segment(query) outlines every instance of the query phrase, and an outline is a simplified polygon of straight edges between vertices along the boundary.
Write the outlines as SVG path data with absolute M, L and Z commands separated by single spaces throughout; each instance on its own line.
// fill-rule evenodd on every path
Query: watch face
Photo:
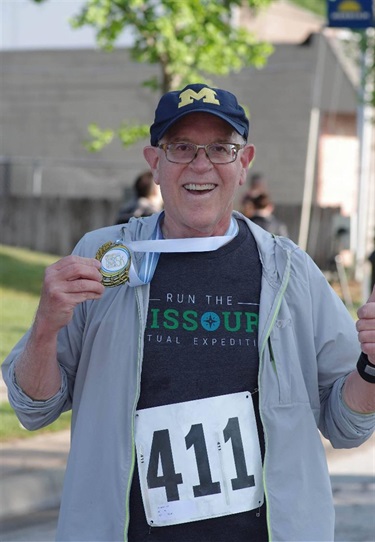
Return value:
M 100 271 L 103 277 L 102 282 L 104 286 L 111 287 L 123 284 L 129 280 L 129 272 L 131 261 L 131 257 L 129 249 L 125 245 L 109 242 L 100 247 L 95 257 L 102 263 Z

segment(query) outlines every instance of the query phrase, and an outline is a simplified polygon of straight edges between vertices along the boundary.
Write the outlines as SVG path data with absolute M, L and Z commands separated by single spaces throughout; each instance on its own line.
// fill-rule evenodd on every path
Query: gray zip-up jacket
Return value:
M 267 503 L 269 538 L 273 541 L 332 541 L 334 534 L 334 511 L 328 469 L 318 429 L 339 449 L 360 446 L 371 434 L 375 425 L 375 415 L 365 415 L 353 412 L 342 402 L 341 391 L 345 377 L 355 366 L 360 350 L 354 323 L 348 312 L 311 259 L 290 240 L 273 237 L 235 212 L 236 217 L 245 220 L 256 240 L 262 265 L 262 284 L 259 318 L 259 343 L 260 363 L 259 374 L 260 412 L 265 434 L 264 486 Z M 13 366 L 27 339 L 28 333 L 16 346 L 3 364 L 3 374 L 9 389 L 9 399 L 23 425 L 33 430 L 49 424 L 64 411 L 72 408 L 72 438 L 63 491 L 57 538 L 61 541 L 126 541 L 129 518 L 129 495 L 135 458 L 134 441 L 134 418 L 140 386 L 144 333 L 148 309 L 149 285 L 133 288 L 126 285 L 108 289 L 100 300 L 85 302 L 77 306 L 72 321 L 59 333 L 58 354 L 62 377 L 61 391 L 45 402 L 32 400 L 20 390 L 14 379 Z M 158 214 L 144 219 L 132 220 L 125 226 L 112 226 L 85 235 L 73 251 L 81 256 L 94 257 L 99 247 L 108 241 L 149 239 L 156 225 Z M 133 254 L 135 267 L 139 264 L 142 254 Z

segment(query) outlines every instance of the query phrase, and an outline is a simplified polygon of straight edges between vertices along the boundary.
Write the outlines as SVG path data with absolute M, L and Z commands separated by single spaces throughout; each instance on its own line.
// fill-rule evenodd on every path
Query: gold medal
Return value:
M 101 266 L 100 271 L 102 275 L 102 282 L 105 287 L 114 287 L 126 283 L 129 279 L 129 272 L 131 261 L 131 255 L 129 249 L 124 245 L 119 242 L 107 242 L 99 248 L 95 257 L 101 262 Z

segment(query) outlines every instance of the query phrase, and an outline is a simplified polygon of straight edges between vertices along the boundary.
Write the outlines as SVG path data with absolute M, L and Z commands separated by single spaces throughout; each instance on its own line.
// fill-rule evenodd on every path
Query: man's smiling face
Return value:
M 212 164 L 206 155 L 204 149 L 200 149 L 195 159 L 188 164 L 179 164 L 168 162 L 164 150 L 156 147 L 145 147 L 144 155 L 153 173 L 155 182 L 160 185 L 164 203 L 165 216 L 163 227 L 164 234 L 170 238 L 195 237 L 218 235 L 223 235 L 229 226 L 236 190 L 245 182 L 248 167 L 254 155 L 254 146 L 248 145 L 239 151 L 235 161 L 227 164 Z M 212 143 L 245 143 L 240 135 L 225 121 L 208 113 L 191 113 L 176 122 L 163 137 L 161 143 L 169 143 L 184 142 L 205 145 Z

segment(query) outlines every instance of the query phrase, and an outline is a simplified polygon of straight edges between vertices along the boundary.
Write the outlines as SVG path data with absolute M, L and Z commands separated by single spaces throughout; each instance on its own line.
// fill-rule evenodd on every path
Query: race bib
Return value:
M 165 526 L 206 519 L 248 511 L 259 507 L 263 504 L 264 496 L 262 480 L 262 462 L 252 398 L 248 391 L 233 394 L 140 410 L 136 411 L 135 434 L 138 466 L 142 496 L 147 521 L 150 526 Z

